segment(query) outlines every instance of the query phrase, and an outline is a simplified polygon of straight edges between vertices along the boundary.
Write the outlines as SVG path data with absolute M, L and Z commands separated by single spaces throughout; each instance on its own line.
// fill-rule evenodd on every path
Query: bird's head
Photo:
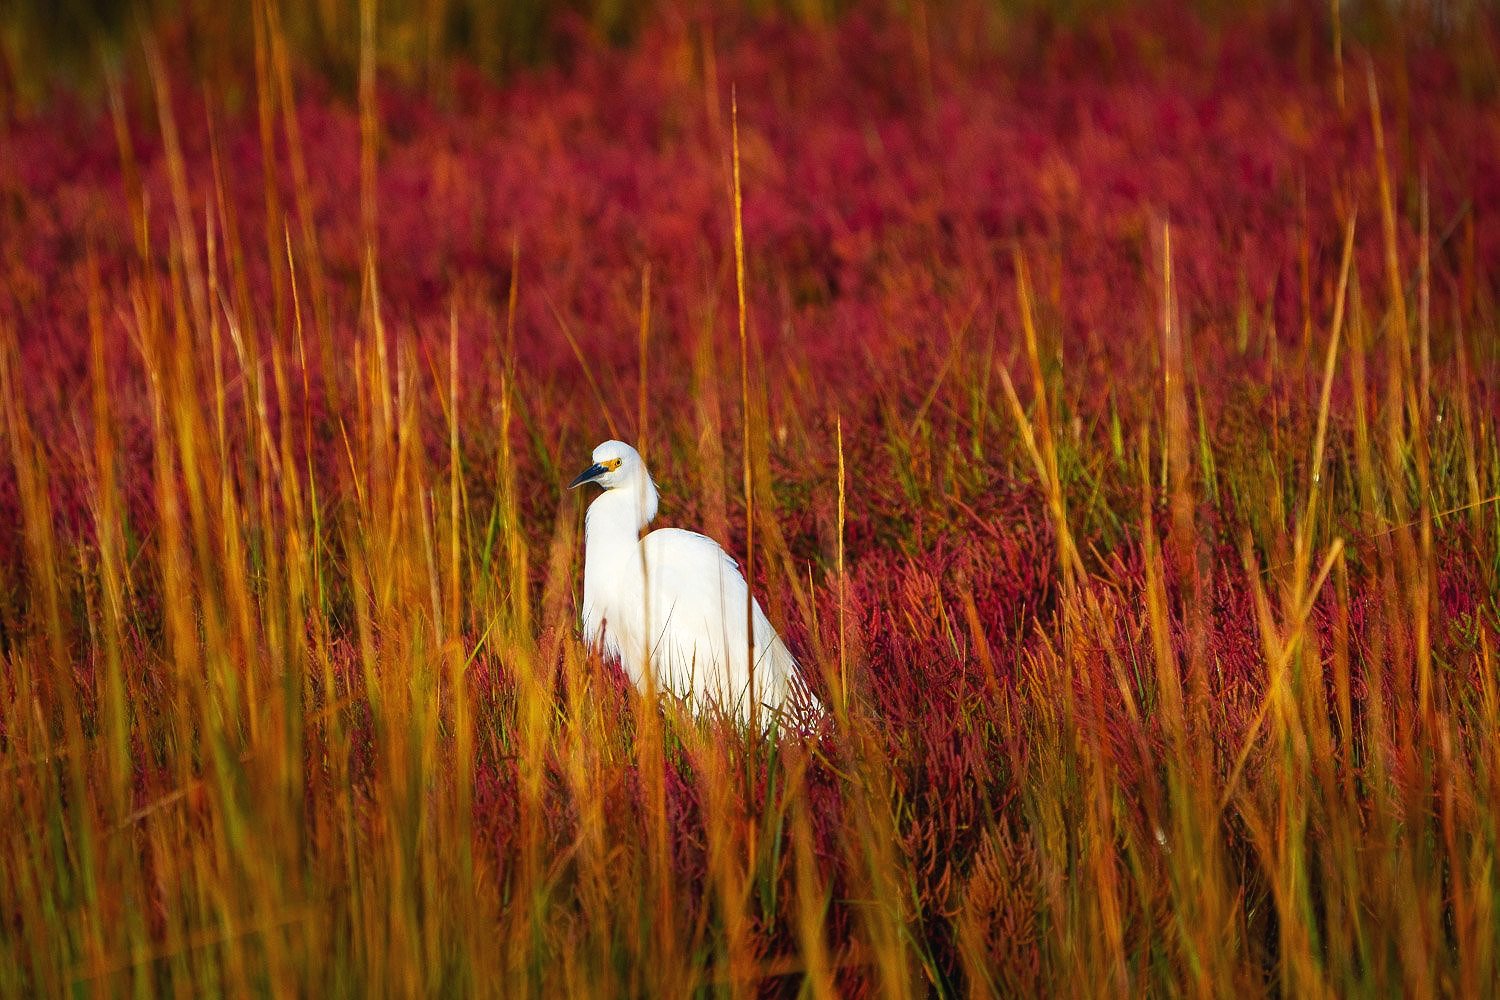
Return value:
M 570 489 L 592 482 L 607 490 L 621 487 L 635 481 L 644 468 L 640 455 L 633 447 L 620 441 L 612 440 L 599 444 L 592 452 L 592 464 L 578 475 L 569 485 Z
M 592 452 L 592 464 L 581 472 L 569 485 L 570 489 L 592 482 L 596 483 L 606 491 L 619 491 L 609 503 L 631 503 L 635 510 L 635 520 L 638 527 L 644 527 L 656 515 L 658 494 L 654 483 L 636 449 L 621 441 L 611 440 L 598 445 Z

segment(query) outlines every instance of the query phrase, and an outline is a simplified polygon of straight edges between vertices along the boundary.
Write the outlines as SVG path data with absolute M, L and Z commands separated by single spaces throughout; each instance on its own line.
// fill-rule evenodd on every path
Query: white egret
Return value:
M 792 690 L 802 684 L 796 662 L 756 601 L 753 606 L 754 649 L 746 639 L 748 586 L 732 558 L 711 538 L 695 532 L 667 527 L 640 536 L 657 512 L 659 493 L 637 450 L 613 439 L 594 448 L 591 465 L 570 482 L 570 489 L 593 481 L 604 489 L 587 510 L 582 626 L 585 642 L 620 662 L 634 684 L 646 691 L 649 669 L 659 687 L 694 701 L 700 707 L 717 706 L 745 721 L 750 718 L 751 654 L 754 663 L 753 692 L 764 720 L 783 709 Z

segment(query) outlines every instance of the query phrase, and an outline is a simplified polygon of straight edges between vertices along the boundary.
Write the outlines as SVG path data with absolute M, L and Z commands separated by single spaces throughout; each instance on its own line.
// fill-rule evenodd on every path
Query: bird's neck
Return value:
M 591 549 L 597 541 L 602 547 L 614 544 L 633 544 L 639 540 L 640 533 L 656 515 L 658 495 L 653 482 L 647 477 L 639 481 L 604 491 L 589 507 L 586 522 L 587 541 Z
M 586 639 L 592 644 L 605 637 L 604 628 L 608 621 L 616 643 L 625 637 L 643 633 L 643 590 L 645 579 L 644 553 L 640 543 L 640 531 L 654 516 L 657 496 L 648 479 L 645 490 L 628 485 L 605 491 L 591 503 L 587 513 L 583 608 L 583 622 Z

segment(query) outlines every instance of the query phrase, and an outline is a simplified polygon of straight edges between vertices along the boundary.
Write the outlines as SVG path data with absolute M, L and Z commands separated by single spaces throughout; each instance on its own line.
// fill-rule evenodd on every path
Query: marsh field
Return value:
M 144 0 L 0 11 L 0 996 L 1492 996 L 1500 987 L 1500 446 L 1500 22 L 1485 4 L 1029 2 L 490 4 L 476 0 Z M 579 639 L 585 497 L 565 486 L 607 437 L 639 446 L 662 489 L 660 523 L 705 531 L 737 558 L 827 712 L 766 733 L 643 697 Z

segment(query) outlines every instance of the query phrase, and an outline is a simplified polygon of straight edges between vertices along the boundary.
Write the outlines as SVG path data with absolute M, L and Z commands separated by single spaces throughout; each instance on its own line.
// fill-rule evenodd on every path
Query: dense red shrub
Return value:
M 1326 23 L 1293 11 L 1246 15 L 1229 30 L 1156 7 L 1069 26 L 1040 15 L 1005 22 L 1006 38 L 978 45 L 967 21 L 936 21 L 919 45 L 908 24 L 854 15 L 823 30 L 776 20 L 663 19 L 625 50 L 583 43 L 563 67 L 533 70 L 501 86 L 459 66 L 427 92 L 383 78 L 374 213 L 378 307 L 433 470 L 447 470 L 446 379 L 450 316 L 456 321 L 461 477 L 481 518 L 497 503 L 502 374 L 512 370 L 520 524 L 533 545 L 531 598 L 541 602 L 573 508 L 561 488 L 612 420 L 634 438 L 642 269 L 650 268 L 650 455 L 668 524 L 723 526 L 730 550 L 745 553 L 729 165 L 732 100 L 738 107 L 753 396 L 766 402 L 753 453 L 768 455 L 772 528 L 761 532 L 754 576 L 811 669 L 815 649 L 837 649 L 835 420 L 848 474 L 846 611 L 856 699 L 869 714 L 895 802 L 891 821 L 934 980 L 961 987 L 962 913 L 1009 990 L 1046 982 L 1038 915 L 1044 866 L 1025 813 L 1034 749 L 1015 734 L 1046 731 L 1066 692 L 1038 690 L 1063 628 L 1056 527 L 999 385 L 1003 367 L 1029 403 L 1046 390 L 1073 532 L 1095 589 L 1113 612 L 1113 649 L 1148 677 L 1152 656 L 1143 529 L 1171 538 L 1161 458 L 1163 225 L 1167 223 L 1190 393 L 1198 560 L 1215 767 L 1227 774 L 1260 706 L 1268 671 L 1241 549 L 1248 538 L 1275 603 L 1308 461 L 1346 218 L 1359 214 L 1354 275 L 1374 327 L 1388 290 L 1366 64 L 1380 90 L 1399 259 L 1411 270 L 1430 214 L 1434 405 L 1451 416 L 1460 391 L 1493 420 L 1495 352 L 1481 346 L 1458 379 L 1455 326 L 1493 328 L 1494 265 L 1500 253 L 1500 115 L 1439 43 L 1346 51 L 1344 106 L 1336 102 Z M 93 552 L 89 309 L 98 308 L 133 554 L 154 551 L 153 406 L 135 310 L 143 293 L 212 272 L 220 300 L 195 303 L 226 327 L 220 361 L 269 372 L 274 356 L 296 373 L 294 392 L 266 403 L 272 436 L 286 423 L 331 515 L 356 505 L 345 426 L 356 422 L 357 357 L 370 350 L 359 108 L 310 73 L 298 77 L 294 145 L 277 117 L 269 145 L 259 131 L 256 81 L 204 98 L 182 49 L 167 49 L 170 110 L 181 146 L 185 204 L 148 81 L 124 83 L 126 159 L 106 111 L 60 97 L 45 111 L 0 127 L 0 322 L 16 339 L 22 397 L 50 472 L 51 512 L 69 551 Z M 1351 381 L 1333 387 L 1328 517 L 1349 543 L 1353 593 L 1313 604 L 1313 642 L 1326 661 L 1346 614 L 1357 712 L 1383 676 L 1382 643 L 1399 638 L 1376 591 L 1393 565 L 1356 490 Z M 543 768 L 550 846 L 567 846 L 583 820 L 558 760 L 523 761 L 491 731 L 476 740 L 472 810 L 481 853 L 501 872 L 514 860 L 521 768 Z M 1493 577 L 1467 524 L 1448 518 L 1433 540 L 1431 643 L 1436 659 L 1465 670 L 1496 615 Z M 306 804 L 374 781 L 380 735 L 350 636 L 339 637 L 335 686 L 350 700 L 342 747 L 310 729 Z M 1121 705 L 1086 702 L 1116 684 L 1106 649 L 1079 649 L 1079 725 L 1093 726 L 1120 792 L 1154 796 L 1161 780 L 1139 748 L 1166 753 L 1158 717 L 1134 729 Z M 826 734 L 804 787 L 818 863 L 834 884 L 827 929 L 835 952 L 853 935 L 840 745 Z M 664 774 L 672 866 L 692 926 L 711 878 L 698 762 L 677 747 Z M 0 460 L 0 647 L 33 627 L 17 469 Z M 470 689 L 488 726 L 515 714 L 510 650 L 477 650 L 484 625 L 465 614 Z M 129 627 L 146 652 L 162 648 L 159 578 L 143 571 L 134 582 Z M 1043 385 L 1032 384 L 1017 303 L 1015 255 L 1025 258 L 1036 293 Z M 1189 581 L 1164 559 L 1172 647 L 1185 663 L 1195 643 Z M 641 778 L 631 762 L 604 796 L 611 829 L 641 824 Z M 1433 436 L 1444 461 L 1437 506 L 1463 504 L 1456 417 Z M 794 914 L 785 900 L 755 928 L 765 958 L 795 949 Z M 329 583 L 328 619 L 354 633 L 361 594 L 344 578 Z M 631 725 L 622 675 L 605 667 L 588 696 Z M 139 789 L 172 782 L 137 732 Z M 1372 401 L 1389 373 L 1384 344 L 1367 347 Z M 1225 821 L 1234 862 L 1253 869 L 1249 834 Z M 241 376 L 226 386 L 232 416 L 259 405 Z M 858 955 L 842 955 L 841 986 L 870 989 Z M 210 351 L 195 317 L 184 317 L 181 350 Z M 770 797 L 764 768 L 744 791 L 747 811 Z M 299 341 L 286 257 L 290 243 L 306 340 Z M 517 286 L 513 355 L 507 357 L 507 295 Z M 75 625 L 92 615 L 81 588 L 66 613 Z M 1141 441 L 1147 443 L 1151 498 L 1142 504 Z M 325 543 L 341 572 L 350 542 Z M 1247 873 L 1242 891 L 1265 896 L 1262 877 Z

